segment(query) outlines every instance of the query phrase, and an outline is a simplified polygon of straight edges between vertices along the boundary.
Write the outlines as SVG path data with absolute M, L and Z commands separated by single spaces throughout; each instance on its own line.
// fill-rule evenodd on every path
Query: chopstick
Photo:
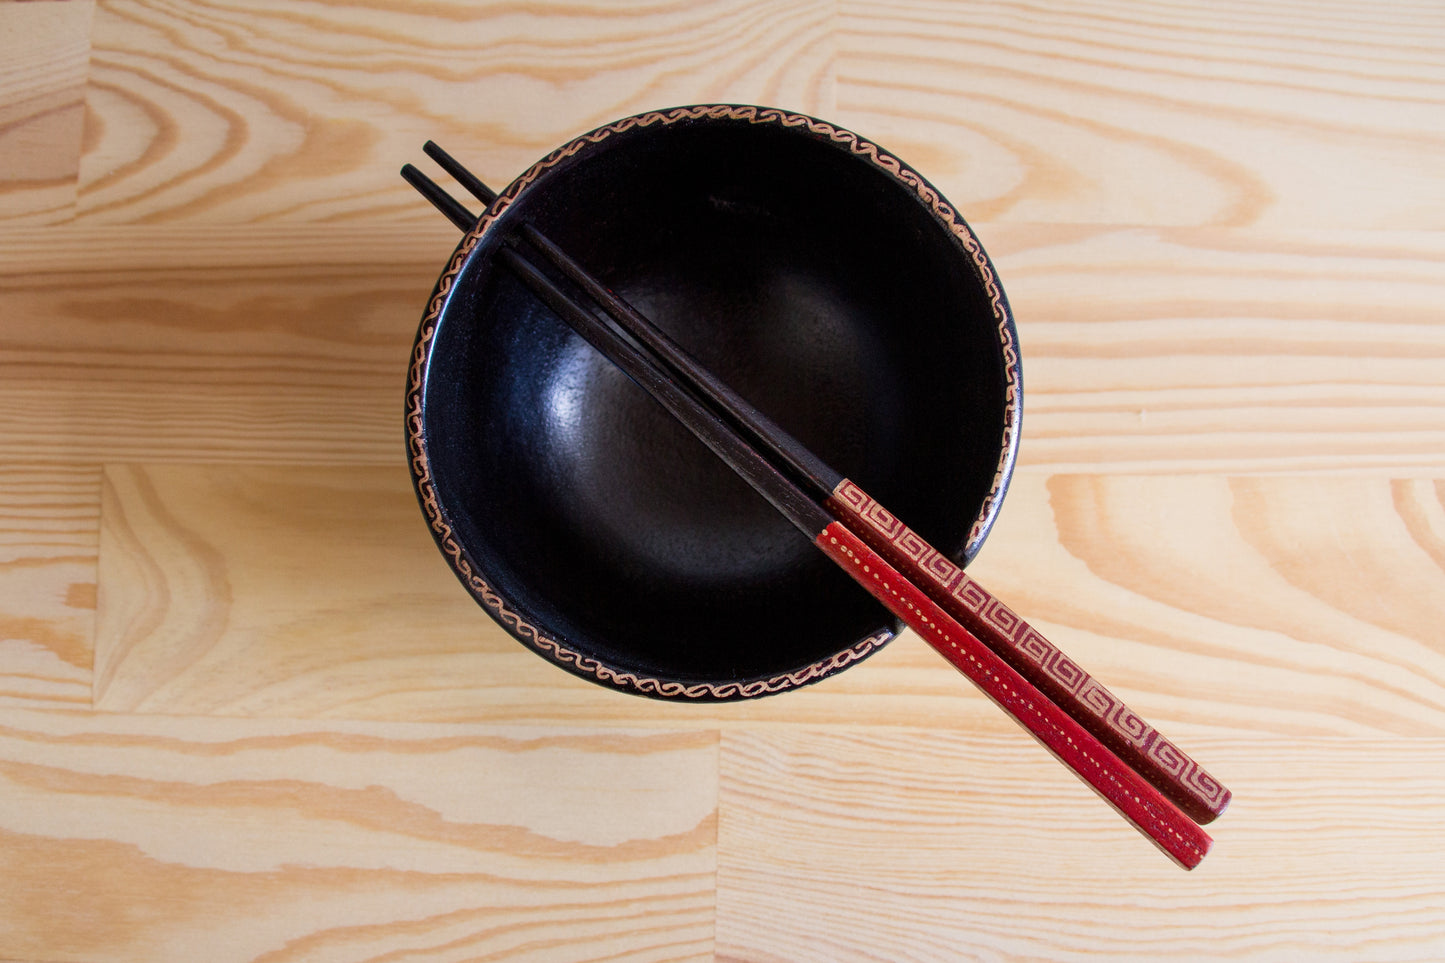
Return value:
M 1226 809 L 1232 795 L 1219 781 L 1053 645 L 1046 638 L 873 499 L 861 487 L 834 471 L 695 361 L 662 331 L 611 291 L 529 223 L 521 225 L 521 235 L 608 313 L 617 325 L 748 436 L 839 518 L 847 518 L 856 532 L 938 604 L 1199 823 L 1207 824 Z M 480 202 L 490 205 L 497 194 L 432 141 L 423 150 Z
M 463 205 L 448 194 L 437 184 L 411 164 L 405 164 L 399 172 L 403 178 L 456 226 L 463 231 L 469 230 L 477 222 L 477 217 Z M 427 147 L 434 147 L 432 143 L 428 142 Z
M 960 600 L 987 599 L 986 605 L 962 609 L 987 625 L 1007 612 L 954 565 L 892 519 L 858 488 L 830 469 L 727 388 L 529 225 L 519 233 L 600 305 L 627 336 L 580 304 L 510 245 L 496 255 L 560 317 L 651 394 L 842 568 L 929 642 L 1164 851 L 1187 869 L 1197 865 L 1210 846 L 1210 838 L 1138 772 L 1122 761 L 1074 717 L 978 639 L 943 603 L 958 593 Z M 455 223 L 458 204 L 409 164 L 402 174 Z M 487 204 L 496 196 L 430 142 L 426 151 Z M 900 558 L 924 576 L 905 577 L 881 552 Z

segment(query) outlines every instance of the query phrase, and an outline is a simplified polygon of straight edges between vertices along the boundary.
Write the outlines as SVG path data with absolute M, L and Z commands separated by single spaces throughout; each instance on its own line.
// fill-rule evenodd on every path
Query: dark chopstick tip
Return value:
M 459 229 L 465 232 L 471 229 L 477 222 L 477 217 L 469 211 L 438 185 L 413 165 L 407 164 L 400 169 L 400 175 L 431 204 L 451 221 Z
M 469 170 L 432 140 L 428 140 L 423 147 L 424 152 L 465 189 L 485 205 L 489 205 L 497 198 L 497 193 L 484 183 Z

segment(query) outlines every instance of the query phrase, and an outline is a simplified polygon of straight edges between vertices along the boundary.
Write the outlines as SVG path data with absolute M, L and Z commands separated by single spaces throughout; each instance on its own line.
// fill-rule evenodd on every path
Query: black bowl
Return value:
M 857 661 L 891 639 L 898 623 L 659 406 L 541 304 L 493 255 L 524 219 L 536 226 L 835 469 L 856 481 L 947 555 L 966 564 L 982 544 L 1007 485 L 1017 443 L 1021 392 L 1014 326 L 992 266 L 971 231 L 927 181 L 873 144 L 816 118 L 750 106 L 702 106 L 638 115 L 597 129 L 548 155 L 502 193 L 463 241 L 438 283 L 418 332 L 407 395 L 407 433 L 418 497 L 439 545 L 462 581 L 489 613 L 522 642 L 563 667 L 594 681 L 658 697 L 697 701 L 745 698 L 805 685 Z

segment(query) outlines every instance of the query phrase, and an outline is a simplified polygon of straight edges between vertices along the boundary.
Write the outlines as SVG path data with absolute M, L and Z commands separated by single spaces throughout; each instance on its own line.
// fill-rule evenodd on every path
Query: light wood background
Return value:
M 27 961 L 895 960 L 1018 959 L 1440 960 L 1445 957 L 1445 182 L 1445 8 L 1437 2 L 930 2 L 926 0 L 579 3 L 0 0 L 0 959 Z M 567 137 L 637 110 L 708 101 L 766 103 L 821 115 L 880 141 L 930 177 L 971 220 L 996 262 L 1017 314 L 1028 385 L 1020 471 L 975 574 L 1224 779 L 1237 794 L 1203 866 L 1187 875 L 1166 861 L 909 634 L 863 665 L 806 690 L 741 706 L 673 707 L 604 691 L 549 667 L 495 628 L 456 583 L 432 545 L 407 483 L 399 410 L 415 323 L 456 234 L 395 175 L 433 137 L 498 186 Z

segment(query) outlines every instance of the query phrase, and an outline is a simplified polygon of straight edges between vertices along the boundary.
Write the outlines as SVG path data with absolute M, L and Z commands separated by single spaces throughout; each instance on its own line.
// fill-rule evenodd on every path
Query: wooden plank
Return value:
M 1445 893 L 1445 846 L 1437 832 L 1445 775 L 1438 763 L 1445 741 L 1433 739 L 1305 739 L 1250 736 L 1204 740 L 1198 747 L 1235 791 L 1233 807 L 1210 828 L 1217 844 L 1198 869 L 1182 872 L 1062 769 L 1034 752 L 1025 737 L 903 731 L 801 729 L 724 732 L 719 805 L 717 952 L 719 960 L 1013 959 L 1430 960 L 1445 954 L 1445 922 L 1438 910 Z
M 482 613 L 452 575 L 430 538 L 404 467 L 365 469 L 110 466 L 104 490 L 96 706 L 108 710 L 299 716 L 341 715 L 406 719 L 485 718 L 476 704 L 516 666 L 524 684 L 534 673 L 549 681 L 545 665 L 522 650 Z
M 0 3 L 0 222 L 30 224 L 63 221 L 74 215 L 82 140 L 91 20 L 94 4 L 89 0 L 69 2 Z
M 710 958 L 716 822 L 716 734 L 707 732 L 634 734 L 402 725 L 326 725 L 10 712 L 0 713 L 0 955 L 53 961 L 340 960 L 391 958 L 442 961 L 484 958 L 573 961 L 617 958 L 642 961 Z
M 1328 5 L 1187 2 L 1163 4 L 1141 0 L 1077 4 L 997 3 L 983 7 L 937 0 L 873 0 L 841 4 L 837 118 L 909 157 L 959 206 L 979 221 L 1300 227 L 1439 228 L 1445 225 L 1445 190 L 1436 161 L 1445 145 L 1439 106 L 1445 91 L 1445 17 L 1438 5 L 1347 2 Z
M 972 570 L 979 580 L 1166 732 L 1202 723 L 1245 731 L 1308 735 L 1357 734 L 1445 735 L 1445 650 L 1441 616 L 1445 590 L 1445 490 L 1438 482 L 1282 477 L 1261 478 L 1052 476 L 1016 478 L 1000 522 Z
M 860 666 L 797 693 L 733 706 L 675 706 L 615 694 L 553 668 L 494 626 L 457 583 L 433 546 L 402 469 L 113 466 L 106 470 L 96 642 L 96 705 L 115 711 L 614 724 L 719 725 L 727 722 L 915 724 L 924 715 L 944 729 L 1009 731 L 1011 724 L 911 632 Z M 1307 734 L 1445 734 L 1445 657 L 1440 631 L 1445 585 L 1445 485 L 1363 479 L 1106 477 L 1023 475 L 1016 479 L 998 527 L 971 572 L 1163 731 L 1178 738 L 1210 729 Z
M 458 236 L 437 217 L 428 229 L 205 230 L 61 230 L 12 234 L 0 252 L 0 312 L 6 319 L 0 342 L 0 449 L 11 460 L 170 460 L 400 463 L 402 391 L 416 325 L 432 286 Z
M 0 706 L 89 706 L 91 702 L 98 543 L 100 469 L 94 466 L 6 466 L 0 469 Z
M 1053 472 L 1337 472 L 1424 476 L 1445 472 L 1445 241 L 1427 232 L 1269 235 L 1253 231 L 1066 229 L 1049 226 L 985 225 L 979 231 L 994 256 L 1017 315 L 1026 376 L 1021 465 Z M 132 227 L 14 231 L 0 240 L 0 454 L 13 461 L 187 461 L 396 465 L 402 457 L 400 399 L 417 320 L 457 235 L 434 214 L 426 226 L 393 228 L 258 226 L 225 229 Z
M 1445 234 L 1426 232 L 1321 232 L 1280 237 L 1259 231 L 1105 229 L 1001 226 L 980 231 L 995 256 L 1018 320 L 1026 389 L 1020 463 L 1053 471 L 1288 472 L 1326 471 L 1438 477 L 1445 465 Z
M 710 726 L 729 718 L 783 719 L 807 708 L 832 720 L 846 710 L 803 692 L 804 706 L 771 700 L 749 707 L 678 705 L 639 698 L 584 682 L 543 661 L 496 625 L 462 588 L 435 547 L 403 468 L 273 468 L 253 466 L 107 466 L 104 489 L 97 644 L 96 706 L 106 711 L 515 723 Z
M 216 224 L 274 220 L 331 222 L 365 216 L 369 223 L 428 220 L 395 170 L 432 137 L 500 187 L 554 147 L 594 127 L 642 110 L 708 101 L 772 103 L 813 113 L 832 112 L 833 4 L 820 0 L 799 4 L 783 0 L 715 1 L 678 5 L 469 2 L 451 0 L 420 9 L 397 5 L 297 10 L 285 2 L 209 4 L 200 9 L 149 2 L 108 2 L 96 16 L 90 105 L 96 130 L 82 161 L 80 209 L 87 223 L 190 220 Z

